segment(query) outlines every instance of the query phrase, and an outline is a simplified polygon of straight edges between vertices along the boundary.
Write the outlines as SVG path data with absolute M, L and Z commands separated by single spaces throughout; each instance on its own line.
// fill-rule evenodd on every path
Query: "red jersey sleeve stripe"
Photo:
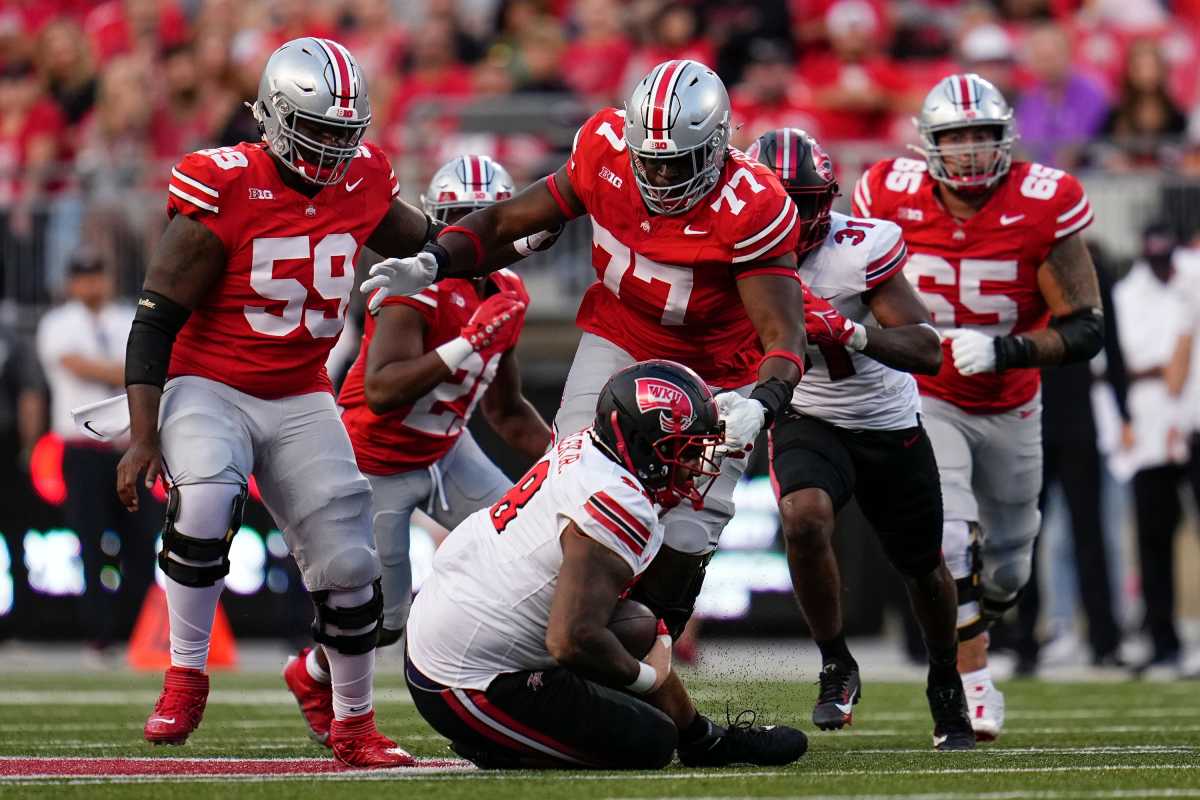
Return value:
M 588 502 L 597 512 L 602 514 L 620 529 L 627 540 L 636 543 L 639 556 L 646 543 L 648 537 L 643 537 L 635 527 L 628 524 L 616 513 L 593 495 Z
M 789 199 L 785 206 L 785 212 L 790 210 L 790 214 L 784 226 L 777 226 L 778 235 L 765 245 L 754 251 L 733 257 L 732 262 L 737 263 L 752 262 L 769 252 L 781 242 L 794 228 L 798 217 L 798 209 Z
M 866 275 L 866 284 L 867 288 L 872 288 L 889 277 L 903 269 L 908 259 L 908 255 L 906 247 L 893 260 L 893 261 L 875 271 L 871 272 Z
M 557 186 L 555 176 L 552 172 L 547 178 L 547 187 L 560 210 L 568 220 L 573 219 L 579 216 L 566 202 Z
M 190 187 L 213 198 L 219 198 L 219 192 L 211 187 L 183 173 L 176 168 L 172 168 L 171 173 L 174 179 L 185 185 L 179 188 Z
M 853 207 L 853 211 L 856 216 L 861 216 L 870 217 L 871 198 L 867 180 L 869 175 L 866 172 L 857 183 L 854 190 L 852 203 Z
M 1069 226 L 1060 229 L 1055 232 L 1055 238 L 1058 239 L 1069 235 L 1087 226 L 1092 222 L 1094 215 L 1092 210 L 1089 205 L 1085 215 Z
M 1081 213 L 1089 206 L 1088 199 L 1085 194 L 1074 207 L 1057 217 L 1056 222 L 1062 224 L 1074 218 Z
M 901 236 L 887 253 L 872 261 L 867 265 L 866 270 L 868 275 L 891 263 L 901 251 L 905 250 L 905 242 Z
M 213 213 L 219 213 L 219 208 L 198 198 L 179 188 L 173 183 L 168 186 L 168 191 L 181 199 L 198 207 L 209 211 Z
M 437 299 L 423 294 L 418 294 L 406 296 L 411 300 L 421 303 L 433 308 L 437 308 L 438 304 Z
M 592 499 L 600 503 L 621 518 L 637 535 L 644 542 L 648 542 L 651 537 L 650 531 L 646 528 L 644 524 L 619 503 L 614 500 L 605 492 L 596 492 Z
M 784 202 L 778 215 L 767 225 L 755 234 L 745 239 L 734 244 L 734 249 L 739 250 L 748 247 L 769 236 L 787 217 L 790 211 L 794 206 L 786 196 Z
M 597 507 L 590 500 L 583 505 L 586 511 L 601 525 L 631 549 L 637 556 L 641 556 L 644 548 L 634 540 L 632 536 L 628 533 L 615 521 Z

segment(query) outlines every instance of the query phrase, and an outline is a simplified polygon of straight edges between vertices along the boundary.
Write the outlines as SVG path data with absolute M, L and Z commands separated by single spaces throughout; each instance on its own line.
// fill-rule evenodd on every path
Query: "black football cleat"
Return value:
M 689 767 L 722 767 L 737 764 L 760 766 L 780 766 L 793 763 L 807 751 L 807 738 L 802 731 L 785 726 L 755 726 L 755 712 L 747 710 L 742 712 L 726 727 L 722 727 L 709 720 L 710 734 L 691 744 L 679 746 L 677 751 L 681 763 Z
M 934 749 L 942 752 L 971 750 L 976 747 L 976 737 L 969 716 L 965 693 L 960 682 L 945 685 L 928 687 L 926 691 L 930 709 L 934 722 L 933 739 Z
M 838 730 L 852 722 L 853 708 L 861 699 L 861 684 L 857 664 L 846 665 L 836 661 L 831 661 L 823 667 L 819 677 L 819 695 L 812 714 L 812 722 L 821 730 Z

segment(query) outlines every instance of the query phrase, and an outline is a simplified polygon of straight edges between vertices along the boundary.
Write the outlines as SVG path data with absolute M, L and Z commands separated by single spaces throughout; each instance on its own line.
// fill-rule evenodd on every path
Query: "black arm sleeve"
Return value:
M 125 385 L 148 384 L 161 388 L 165 384 L 174 340 L 190 315 L 190 310 L 165 296 L 151 290 L 143 290 L 138 298 L 136 311 L 127 344 L 125 364 Z

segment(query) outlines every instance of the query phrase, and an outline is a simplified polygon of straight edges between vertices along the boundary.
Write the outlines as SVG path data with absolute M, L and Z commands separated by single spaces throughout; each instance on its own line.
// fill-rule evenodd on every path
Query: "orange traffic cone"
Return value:
M 155 582 L 148 590 L 129 642 L 128 659 L 130 665 L 134 670 L 161 671 L 170 667 L 169 616 L 165 593 Z M 218 604 L 213 626 L 208 663 L 208 669 L 236 668 L 237 654 L 236 644 L 226 615 L 222 606 Z

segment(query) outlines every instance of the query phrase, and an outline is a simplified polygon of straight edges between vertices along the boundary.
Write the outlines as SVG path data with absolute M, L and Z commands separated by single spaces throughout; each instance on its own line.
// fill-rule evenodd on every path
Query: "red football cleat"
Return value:
M 144 726 L 144 738 L 150 743 L 176 745 L 183 744 L 189 736 L 200 724 L 206 704 L 209 688 L 209 676 L 200 670 L 172 666 L 166 671 L 163 689 L 151 715 Z
M 329 740 L 337 761 L 352 767 L 369 768 L 403 767 L 416 765 L 415 759 L 390 739 L 377 731 L 373 710 L 364 714 L 332 722 Z
M 290 657 L 282 673 L 285 683 L 297 701 L 308 728 L 310 737 L 319 744 L 329 746 L 330 727 L 334 717 L 332 705 L 332 692 L 331 685 L 319 683 L 309 675 L 306 665 L 306 658 L 312 648 L 305 648 L 296 656 Z

